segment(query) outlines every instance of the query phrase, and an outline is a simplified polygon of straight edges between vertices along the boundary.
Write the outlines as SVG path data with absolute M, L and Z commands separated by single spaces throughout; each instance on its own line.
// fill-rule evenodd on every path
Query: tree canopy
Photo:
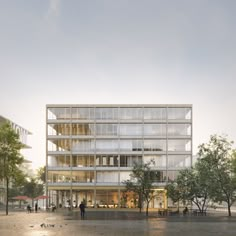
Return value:
M 208 143 L 204 143 L 199 146 L 198 159 L 194 167 L 190 169 L 181 170 L 176 180 L 168 185 L 166 189 L 170 191 L 168 194 L 173 201 L 181 200 L 184 203 L 190 201 L 196 205 L 201 212 L 207 208 L 210 202 L 226 202 L 228 207 L 228 215 L 231 216 L 231 206 L 236 200 L 236 157 L 235 150 L 232 149 L 232 142 L 228 141 L 226 137 L 212 135 Z
M 8 215 L 8 201 L 9 195 L 8 197 L 9 185 L 10 181 L 14 180 L 18 175 L 21 172 L 19 167 L 23 162 L 24 159 L 20 152 L 20 150 L 23 146 L 19 139 L 19 136 L 11 126 L 10 123 L 6 122 L 0 126 L 0 179 L 4 180 L 6 185 L 6 215 Z
M 172 202 L 178 202 L 181 200 L 184 204 L 185 205 L 191 202 L 195 204 L 198 208 L 200 212 L 202 212 L 207 208 L 208 200 L 209 202 L 208 189 L 208 181 L 205 177 L 201 172 L 200 170 L 195 168 L 190 168 L 192 169 L 187 169 L 181 170 L 176 180 L 169 184 L 167 187 L 168 196 L 174 201 Z
M 44 167 L 40 167 L 37 171 L 37 177 L 36 175 L 37 180 L 38 180 L 43 183 L 45 184 L 46 180 L 46 166 L 42 166 Z
M 154 189 L 153 184 L 155 180 L 155 175 L 154 171 L 151 170 L 151 164 L 155 161 L 149 161 L 151 162 L 143 163 L 135 163 L 133 167 L 132 172 L 130 175 L 130 179 L 125 181 L 124 182 L 127 191 L 131 191 L 137 194 L 138 196 L 140 213 L 142 208 L 143 202 L 147 203 L 146 204 L 146 215 L 148 215 L 149 204 L 150 202 L 154 197 Z
M 43 186 L 43 184 L 41 184 L 37 183 L 37 180 L 33 178 L 30 178 L 29 180 L 25 182 L 23 190 L 23 195 L 29 196 L 29 197 L 33 199 L 34 198 L 38 196 L 43 195 L 44 191 Z
M 198 165 L 201 164 L 207 172 L 210 183 L 210 186 L 208 190 L 211 198 L 214 202 L 226 202 L 228 207 L 228 215 L 231 216 L 231 208 L 232 204 L 236 201 L 236 197 L 235 193 L 236 189 L 236 181 L 235 174 L 233 174 L 233 167 L 235 151 L 232 148 L 233 141 L 228 141 L 226 137 L 219 136 L 213 135 L 208 143 L 200 145 L 199 148 L 199 153 L 200 161 Z

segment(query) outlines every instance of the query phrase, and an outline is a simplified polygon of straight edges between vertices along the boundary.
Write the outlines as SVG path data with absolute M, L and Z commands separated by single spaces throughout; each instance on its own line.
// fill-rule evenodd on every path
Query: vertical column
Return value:
M 78 206 L 79 205 L 78 202 L 78 191 L 76 191 L 76 193 L 75 197 L 76 199 L 75 198 L 76 203 L 75 205 Z
M 190 110 L 191 108 L 191 138 L 190 136 L 191 140 L 191 156 L 190 165 L 192 168 L 193 162 L 193 140 L 192 142 L 193 138 L 192 139 L 193 135 L 193 109 L 191 106 Z
M 118 208 L 121 208 L 120 199 L 121 194 L 120 193 L 120 188 L 118 188 Z
M 96 199 L 96 186 L 94 189 L 94 208 L 97 208 Z
M 120 199 L 120 187 L 121 189 L 120 182 L 120 107 L 117 107 L 117 121 L 118 137 L 118 154 L 117 152 L 118 156 L 118 171 L 117 169 L 118 173 L 118 208 L 121 208 Z
M 72 199 L 73 201 L 72 197 L 73 199 L 72 192 L 72 174 L 73 176 L 72 169 L 72 108 L 70 105 L 69 110 L 70 114 L 69 115 L 70 119 L 70 123 L 68 124 L 70 124 L 69 137 L 70 153 L 70 208 L 72 211 L 73 207 L 73 203 Z
M 93 198 L 94 203 L 94 207 L 95 209 L 97 208 L 96 199 L 96 195 L 97 177 L 96 172 L 97 174 L 96 167 L 96 135 L 97 137 L 96 128 L 96 108 L 94 105 L 93 109 L 93 113 L 94 117 L 93 116 L 94 131 L 94 135 L 93 139 L 94 143 L 94 200 Z
M 163 197 L 164 205 L 164 209 L 167 209 L 168 207 L 168 203 L 167 194 L 167 190 L 164 189 L 163 192 Z
M 142 162 L 144 162 L 144 107 L 142 107 L 142 135 L 141 133 L 142 137 L 141 135 L 142 141 Z
M 58 209 L 59 205 L 59 190 L 56 190 L 56 206 Z
M 46 168 L 45 170 L 46 174 L 45 172 L 46 184 L 45 186 L 46 190 L 46 196 L 50 195 L 49 194 L 48 191 L 48 109 L 49 109 L 46 105 Z M 46 209 L 48 208 L 49 204 L 49 198 L 47 198 L 46 201 Z
M 166 106 L 165 110 L 166 108 L 166 185 L 168 182 L 168 123 L 169 125 L 168 121 L 169 117 L 168 116 L 168 106 Z

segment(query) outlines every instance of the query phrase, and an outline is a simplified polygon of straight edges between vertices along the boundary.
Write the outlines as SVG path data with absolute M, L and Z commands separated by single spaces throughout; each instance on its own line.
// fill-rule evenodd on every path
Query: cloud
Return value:
M 48 41 L 48 38 L 51 34 L 51 36 L 57 34 L 59 29 L 58 26 L 58 19 L 60 15 L 61 5 L 61 1 L 59 0 L 48 0 L 48 3 L 47 7 L 42 23 L 41 30 L 39 30 L 38 35 L 41 39 L 41 35 L 42 36 L 47 38 Z
M 50 12 L 55 13 L 53 14 L 58 15 L 60 10 L 60 0 L 50 0 L 50 3 L 49 8 Z
M 52 17 L 56 17 L 59 16 L 60 12 L 60 0 L 49 0 L 49 7 L 46 15 L 46 19 L 48 19 Z

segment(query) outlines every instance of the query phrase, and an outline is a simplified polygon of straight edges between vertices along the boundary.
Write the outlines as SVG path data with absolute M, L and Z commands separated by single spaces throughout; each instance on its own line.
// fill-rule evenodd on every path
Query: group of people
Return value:
M 28 204 L 27 207 L 27 212 L 30 213 L 31 213 L 32 210 L 30 204 Z M 38 210 L 38 205 L 36 201 L 34 208 L 36 214 Z
M 80 210 L 80 213 L 82 220 L 85 216 L 85 205 L 82 201 L 79 206 Z M 30 204 L 28 204 L 27 207 L 27 212 L 30 213 L 31 213 L 32 210 Z M 36 214 L 38 210 L 38 205 L 36 201 L 34 208 Z M 52 211 L 55 211 L 56 207 L 55 205 L 52 205 Z

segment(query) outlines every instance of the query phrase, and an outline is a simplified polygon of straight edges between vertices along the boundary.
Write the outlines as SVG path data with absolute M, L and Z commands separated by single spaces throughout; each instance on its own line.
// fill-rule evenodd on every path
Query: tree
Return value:
M 200 212 L 203 212 L 207 207 L 210 200 L 208 192 L 209 182 L 206 177 L 204 173 L 199 168 L 198 170 L 197 166 L 194 168 L 182 170 L 181 169 L 180 173 L 177 178 L 177 183 L 180 193 L 180 197 L 184 203 L 191 201 L 193 203 L 197 206 Z
M 228 210 L 228 215 L 231 216 L 231 208 L 232 204 L 236 201 L 236 194 L 235 196 L 236 186 L 235 175 L 232 174 L 233 168 L 233 162 L 231 159 L 232 155 L 234 155 L 232 148 L 232 143 L 234 142 L 229 142 L 226 138 L 221 136 L 213 135 L 210 139 L 209 143 L 203 144 L 199 146 L 199 155 L 201 159 L 201 162 L 205 169 L 208 173 L 208 177 L 211 184 L 208 190 L 210 197 L 216 202 L 226 202 Z
M 38 180 L 45 184 L 46 180 L 46 166 L 42 166 L 44 167 L 40 167 L 37 171 L 37 178 L 36 176 L 37 180 Z
M 13 199 L 12 198 L 20 195 L 24 195 L 23 190 L 24 185 L 26 181 L 26 176 L 23 171 L 19 170 L 15 172 L 15 175 L 13 180 L 12 178 L 11 184 L 11 188 L 9 188 L 9 199 Z M 19 200 L 19 206 L 21 209 L 21 200 Z
M 234 176 L 235 179 L 236 177 L 236 150 L 235 148 L 232 152 L 231 159 L 232 168 L 232 172 Z
M 171 198 L 173 202 L 177 202 L 181 201 L 185 204 L 189 202 L 191 202 L 195 204 L 198 208 L 200 212 L 202 212 L 206 209 L 209 198 L 207 188 L 207 182 L 203 182 L 205 181 L 198 169 L 194 168 L 190 168 L 192 169 L 185 169 L 180 171 L 178 175 L 176 180 L 167 185 L 166 190 L 167 188 L 167 195 Z M 179 206 L 178 204 L 178 208 L 179 210 Z
M 27 175 L 23 173 L 24 172 L 20 170 L 16 170 L 14 175 L 14 179 L 12 179 L 11 183 L 12 185 L 10 189 L 8 190 L 10 190 L 9 195 L 10 198 L 14 197 L 18 195 L 23 195 L 23 188 L 26 181 Z
M 23 194 L 33 199 L 38 196 L 43 195 L 44 190 L 43 185 L 44 184 L 41 184 L 37 183 L 37 180 L 33 178 L 30 178 L 24 185 Z
M 187 202 L 191 202 L 198 207 L 199 211 L 202 212 L 207 209 L 212 197 L 216 187 L 212 183 L 212 175 L 209 171 L 209 166 L 203 159 L 199 158 L 196 163 L 195 166 L 190 169 L 185 169 L 180 171 L 178 176 L 176 180 L 171 183 L 166 187 L 168 196 L 172 199 L 173 202 L 181 201 L 185 204 Z
M 167 196 L 174 202 L 172 203 L 176 203 L 178 204 L 177 207 L 178 205 L 177 209 L 179 212 L 179 201 L 183 200 L 181 198 L 181 196 L 180 191 L 178 187 L 178 185 L 176 181 L 174 181 L 170 182 L 169 184 L 167 184 L 166 188 L 167 192 Z
M 9 187 L 10 181 L 14 180 L 15 174 L 15 173 L 20 172 L 19 167 L 23 162 L 24 158 L 22 156 L 20 152 L 20 150 L 23 146 L 19 139 L 19 136 L 14 130 L 8 122 L 0 126 L 0 179 L 4 180 L 6 185 L 6 215 L 8 215 L 8 211 L 9 191 Z
M 135 163 L 133 167 L 132 172 L 130 175 L 130 180 L 127 180 L 123 182 L 126 186 L 126 191 L 131 191 L 137 194 L 138 195 L 140 212 L 141 212 L 142 206 L 144 201 L 146 204 L 146 214 L 148 217 L 149 202 L 155 197 L 154 193 L 153 184 L 155 180 L 155 172 L 151 170 L 151 166 L 154 162 L 152 159 L 150 162 L 146 163 Z

